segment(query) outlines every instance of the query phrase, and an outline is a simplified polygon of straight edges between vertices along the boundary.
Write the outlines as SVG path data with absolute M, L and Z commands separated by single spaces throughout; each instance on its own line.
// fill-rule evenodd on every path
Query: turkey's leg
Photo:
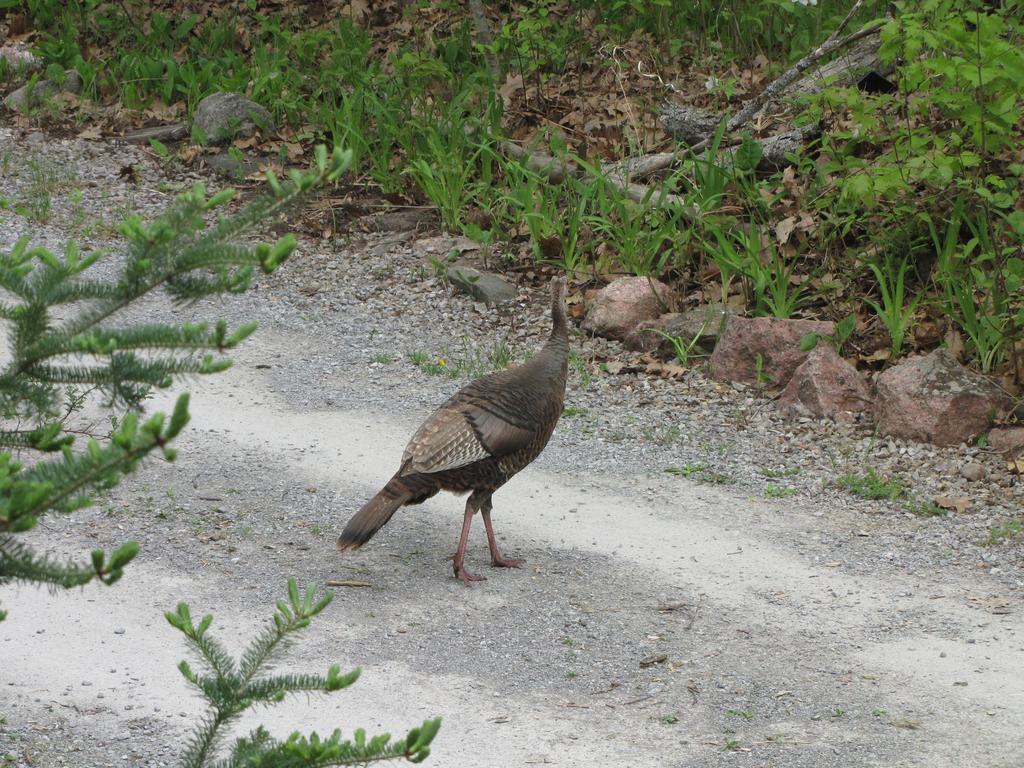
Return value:
M 459 544 L 456 552 L 453 557 L 453 565 L 454 575 L 468 585 L 470 582 L 484 580 L 485 577 L 469 573 L 464 567 L 465 550 L 467 546 L 469 534 L 473 517 L 478 507 L 479 499 L 475 491 L 467 501 Z
M 492 567 L 520 567 L 525 561 L 521 559 L 507 559 L 502 556 L 499 550 L 493 530 L 491 519 L 491 512 L 492 508 L 490 495 L 489 494 L 480 507 L 492 560 Z

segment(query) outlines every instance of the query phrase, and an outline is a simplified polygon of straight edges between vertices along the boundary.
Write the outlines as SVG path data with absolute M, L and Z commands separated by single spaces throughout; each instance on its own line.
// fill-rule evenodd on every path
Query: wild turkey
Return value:
M 466 505 L 460 540 L 452 562 L 455 575 L 466 583 L 483 579 L 465 570 L 464 558 L 473 515 L 480 510 L 494 567 L 518 567 L 523 561 L 503 558 L 498 548 L 491 524 L 492 494 L 539 455 L 549 440 L 563 410 L 568 358 L 568 343 L 564 279 L 552 280 L 552 332 L 544 347 L 522 366 L 490 374 L 473 382 L 456 393 L 426 420 L 406 446 L 399 470 L 377 494 L 348 522 L 336 545 L 340 551 L 359 549 L 404 505 L 419 504 L 442 490 L 458 493 L 471 492 Z

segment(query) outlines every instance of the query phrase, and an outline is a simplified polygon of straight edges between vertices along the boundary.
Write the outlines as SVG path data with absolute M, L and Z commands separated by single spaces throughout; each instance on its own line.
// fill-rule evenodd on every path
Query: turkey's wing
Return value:
M 448 404 L 430 416 L 413 437 L 406 448 L 402 462 L 407 468 L 419 473 L 431 473 L 458 468 L 488 458 L 505 456 L 526 446 L 534 436 L 533 431 L 516 425 L 482 405 L 470 402 Z

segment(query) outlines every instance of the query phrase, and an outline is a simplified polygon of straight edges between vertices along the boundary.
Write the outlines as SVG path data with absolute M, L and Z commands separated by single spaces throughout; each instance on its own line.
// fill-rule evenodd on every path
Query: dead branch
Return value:
M 490 28 L 481 0 L 469 0 L 469 7 L 479 43 L 488 48 L 494 43 Z M 485 57 L 495 83 L 500 84 L 504 75 L 499 62 L 491 50 L 485 50 Z
M 501 141 L 501 148 L 506 155 L 522 162 L 528 170 L 542 176 L 552 184 L 559 184 L 568 177 L 579 175 L 580 169 L 575 164 L 568 160 L 554 158 L 542 152 L 533 152 L 520 145 L 510 141 Z
M 862 5 L 863 0 L 859 0 L 828 39 L 767 86 L 760 94 L 749 101 L 743 108 L 727 121 L 725 136 L 743 125 L 754 116 L 768 103 L 777 99 L 808 70 L 824 58 L 850 45 L 879 32 L 884 22 L 878 21 L 842 38 L 838 37 Z M 633 167 L 642 168 L 647 175 L 672 167 L 680 156 L 676 153 L 659 153 L 639 158 L 626 159 L 608 167 L 611 173 L 619 177 L 629 176 Z M 712 139 L 709 135 L 713 130 L 704 134 L 705 138 L 688 148 L 691 154 L 702 152 L 710 145 Z M 695 124 L 702 119 L 697 110 L 682 116 L 681 121 L 690 125 Z
M 777 98 L 791 84 L 799 79 L 801 75 L 823 58 L 863 38 L 879 32 L 884 22 L 879 21 L 865 27 L 858 31 L 841 39 L 836 39 L 836 33 L 842 29 L 849 19 L 849 14 L 833 34 L 820 46 L 802 59 L 789 70 L 770 84 L 757 96 L 752 99 L 735 115 L 727 123 L 725 132 L 730 133 L 746 123 L 765 104 Z M 851 12 L 858 10 L 863 0 L 858 0 Z M 696 145 L 690 151 L 701 151 L 704 147 Z
M 554 158 L 541 152 L 533 152 L 511 141 L 503 141 L 500 146 L 507 155 L 522 162 L 527 169 L 544 177 L 551 183 L 558 184 L 568 177 L 581 178 L 586 171 L 570 160 Z M 605 170 L 603 177 L 613 186 L 622 191 L 634 201 L 642 203 L 646 201 L 655 206 L 672 205 L 680 207 L 683 212 L 683 216 L 691 220 L 696 217 L 697 211 L 680 196 L 631 182 L 617 174 Z
M 801 150 L 809 141 L 819 138 L 821 134 L 821 128 L 817 123 L 789 130 L 757 141 L 761 145 L 762 153 L 756 170 L 763 173 L 772 173 L 783 169 L 790 163 L 786 156 Z M 726 152 L 728 162 L 734 156 L 736 149 L 731 149 Z
M 842 54 L 830 62 L 816 69 L 813 74 L 807 75 L 796 82 L 787 90 L 786 97 L 810 95 L 816 94 L 826 87 L 855 85 L 867 73 L 872 71 L 884 76 L 892 72 L 892 65 L 886 65 L 882 62 L 879 52 L 881 42 L 880 37 L 872 35 L 858 41 Z
M 687 105 L 679 105 L 668 102 L 662 112 L 661 122 L 668 134 L 678 141 L 688 144 L 693 144 L 714 133 L 722 121 L 722 115 Z

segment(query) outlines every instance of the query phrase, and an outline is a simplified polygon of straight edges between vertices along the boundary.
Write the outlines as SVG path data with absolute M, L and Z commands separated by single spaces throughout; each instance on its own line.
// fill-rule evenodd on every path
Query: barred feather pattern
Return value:
M 564 300 L 564 283 L 553 286 L 551 336 L 543 348 L 522 366 L 490 374 L 465 386 L 433 413 L 412 437 L 403 454 L 399 470 L 386 485 L 353 519 L 338 540 L 338 549 L 357 549 L 377 531 L 400 506 L 420 503 L 442 490 L 459 494 L 474 491 L 492 493 L 533 461 L 548 443 L 563 409 L 568 363 L 568 334 Z

